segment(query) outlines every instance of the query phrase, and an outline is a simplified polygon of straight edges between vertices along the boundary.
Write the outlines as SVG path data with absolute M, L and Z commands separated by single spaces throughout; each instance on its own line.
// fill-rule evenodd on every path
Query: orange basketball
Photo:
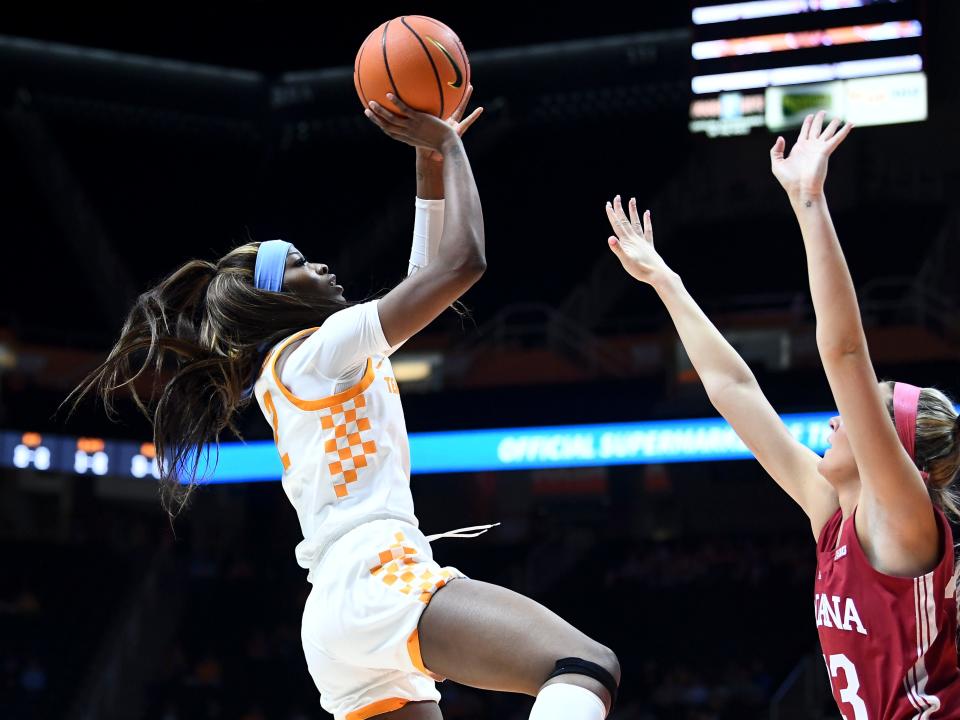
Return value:
M 385 98 L 389 91 L 410 107 L 447 119 L 461 102 L 470 82 L 470 65 L 465 51 L 456 34 L 444 24 L 432 18 L 416 15 L 406 15 L 387 21 L 370 33 L 361 46 L 356 58 L 354 77 L 356 90 L 365 108 L 371 99 L 395 112 L 399 112 L 396 106 Z

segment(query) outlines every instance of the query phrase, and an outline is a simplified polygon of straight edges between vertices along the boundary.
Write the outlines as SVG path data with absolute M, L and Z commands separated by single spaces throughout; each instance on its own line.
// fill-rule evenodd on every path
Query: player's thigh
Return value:
M 379 715 L 370 720 L 442 720 L 443 716 L 437 702 L 425 701 L 423 702 L 410 702 L 403 707 L 397 710 Z
M 520 594 L 498 586 L 470 579 L 456 579 L 436 593 L 420 618 L 419 637 L 423 662 L 430 671 L 460 683 L 474 687 L 536 695 L 561 658 L 576 657 L 601 665 L 619 681 L 619 666 L 614 652 L 590 638 L 544 606 Z M 592 690 L 594 681 L 583 678 Z

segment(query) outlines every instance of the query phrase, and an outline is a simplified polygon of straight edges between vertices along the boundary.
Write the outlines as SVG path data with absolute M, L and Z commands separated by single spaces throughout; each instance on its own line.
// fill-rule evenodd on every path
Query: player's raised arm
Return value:
M 651 215 L 647 210 L 642 219 L 638 214 L 635 200 L 631 199 L 627 218 L 618 195 L 605 209 L 615 235 L 609 237 L 608 244 L 627 272 L 636 279 L 651 286 L 667 308 L 689 357 L 700 378 L 713 405 L 728 422 L 770 475 L 806 511 L 815 537 L 837 507 L 837 498 L 831 487 L 818 472 L 819 457 L 792 437 L 763 393 L 749 367 L 708 318 L 683 285 L 679 275 L 670 268 L 655 249 Z
M 486 267 L 482 210 L 472 171 L 457 128 L 433 116 L 413 110 L 391 95 L 387 97 L 401 109 L 405 116 L 394 114 L 374 101 L 364 113 L 391 138 L 437 154 L 443 158 L 444 229 L 436 255 L 426 267 L 413 274 L 379 301 L 379 314 L 385 337 L 391 345 L 397 345 L 425 327 L 479 279 Z
M 916 466 L 900 442 L 870 358 L 854 286 L 827 205 L 824 189 L 829 157 L 848 135 L 853 126 L 834 120 L 824 129 L 824 112 L 806 117 L 797 141 L 788 156 L 784 156 L 785 140 L 779 137 L 771 151 L 772 171 L 787 193 L 800 226 L 806 252 L 811 294 L 816 316 L 816 336 L 819 353 L 854 456 L 862 486 L 858 503 L 857 530 L 866 545 L 879 541 L 877 559 L 888 572 L 912 571 L 918 558 L 931 562 L 938 551 L 938 529 L 928 491 Z
M 436 257 L 441 239 L 444 220 L 444 164 L 442 154 L 427 147 L 416 147 L 416 211 L 413 242 L 408 270 L 409 275 L 427 266 L 432 259 Z M 474 90 L 471 84 L 467 89 L 460 104 L 446 121 L 461 138 L 483 112 L 483 107 L 478 107 L 465 118 L 464 113 Z

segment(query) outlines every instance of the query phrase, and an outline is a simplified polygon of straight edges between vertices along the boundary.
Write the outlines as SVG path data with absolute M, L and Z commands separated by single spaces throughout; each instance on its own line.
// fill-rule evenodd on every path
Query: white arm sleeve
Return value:
M 289 354 L 283 366 L 281 376 L 281 381 L 297 395 L 295 385 L 303 386 L 302 379 L 307 377 L 321 381 L 337 381 L 354 377 L 362 368 L 368 357 L 387 353 L 390 348 L 383 333 L 377 307 L 378 301 L 374 300 L 338 311 L 327 318 L 317 330 Z
M 436 255 L 442 235 L 444 220 L 444 200 L 425 200 L 418 197 L 415 202 L 416 210 L 412 246 L 408 269 L 408 277 L 427 265 Z

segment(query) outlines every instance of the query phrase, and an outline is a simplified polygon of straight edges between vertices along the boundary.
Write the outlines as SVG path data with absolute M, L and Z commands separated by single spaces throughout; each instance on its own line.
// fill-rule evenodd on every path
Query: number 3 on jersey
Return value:
M 841 669 L 847 686 L 838 689 L 840 702 L 845 703 L 853 709 L 854 715 L 852 719 L 844 716 L 844 720 L 869 720 L 866 706 L 858 694 L 860 687 L 858 675 L 854 664 L 843 654 L 835 654 L 824 658 L 833 684 L 834 680 L 841 680 L 837 673 Z

